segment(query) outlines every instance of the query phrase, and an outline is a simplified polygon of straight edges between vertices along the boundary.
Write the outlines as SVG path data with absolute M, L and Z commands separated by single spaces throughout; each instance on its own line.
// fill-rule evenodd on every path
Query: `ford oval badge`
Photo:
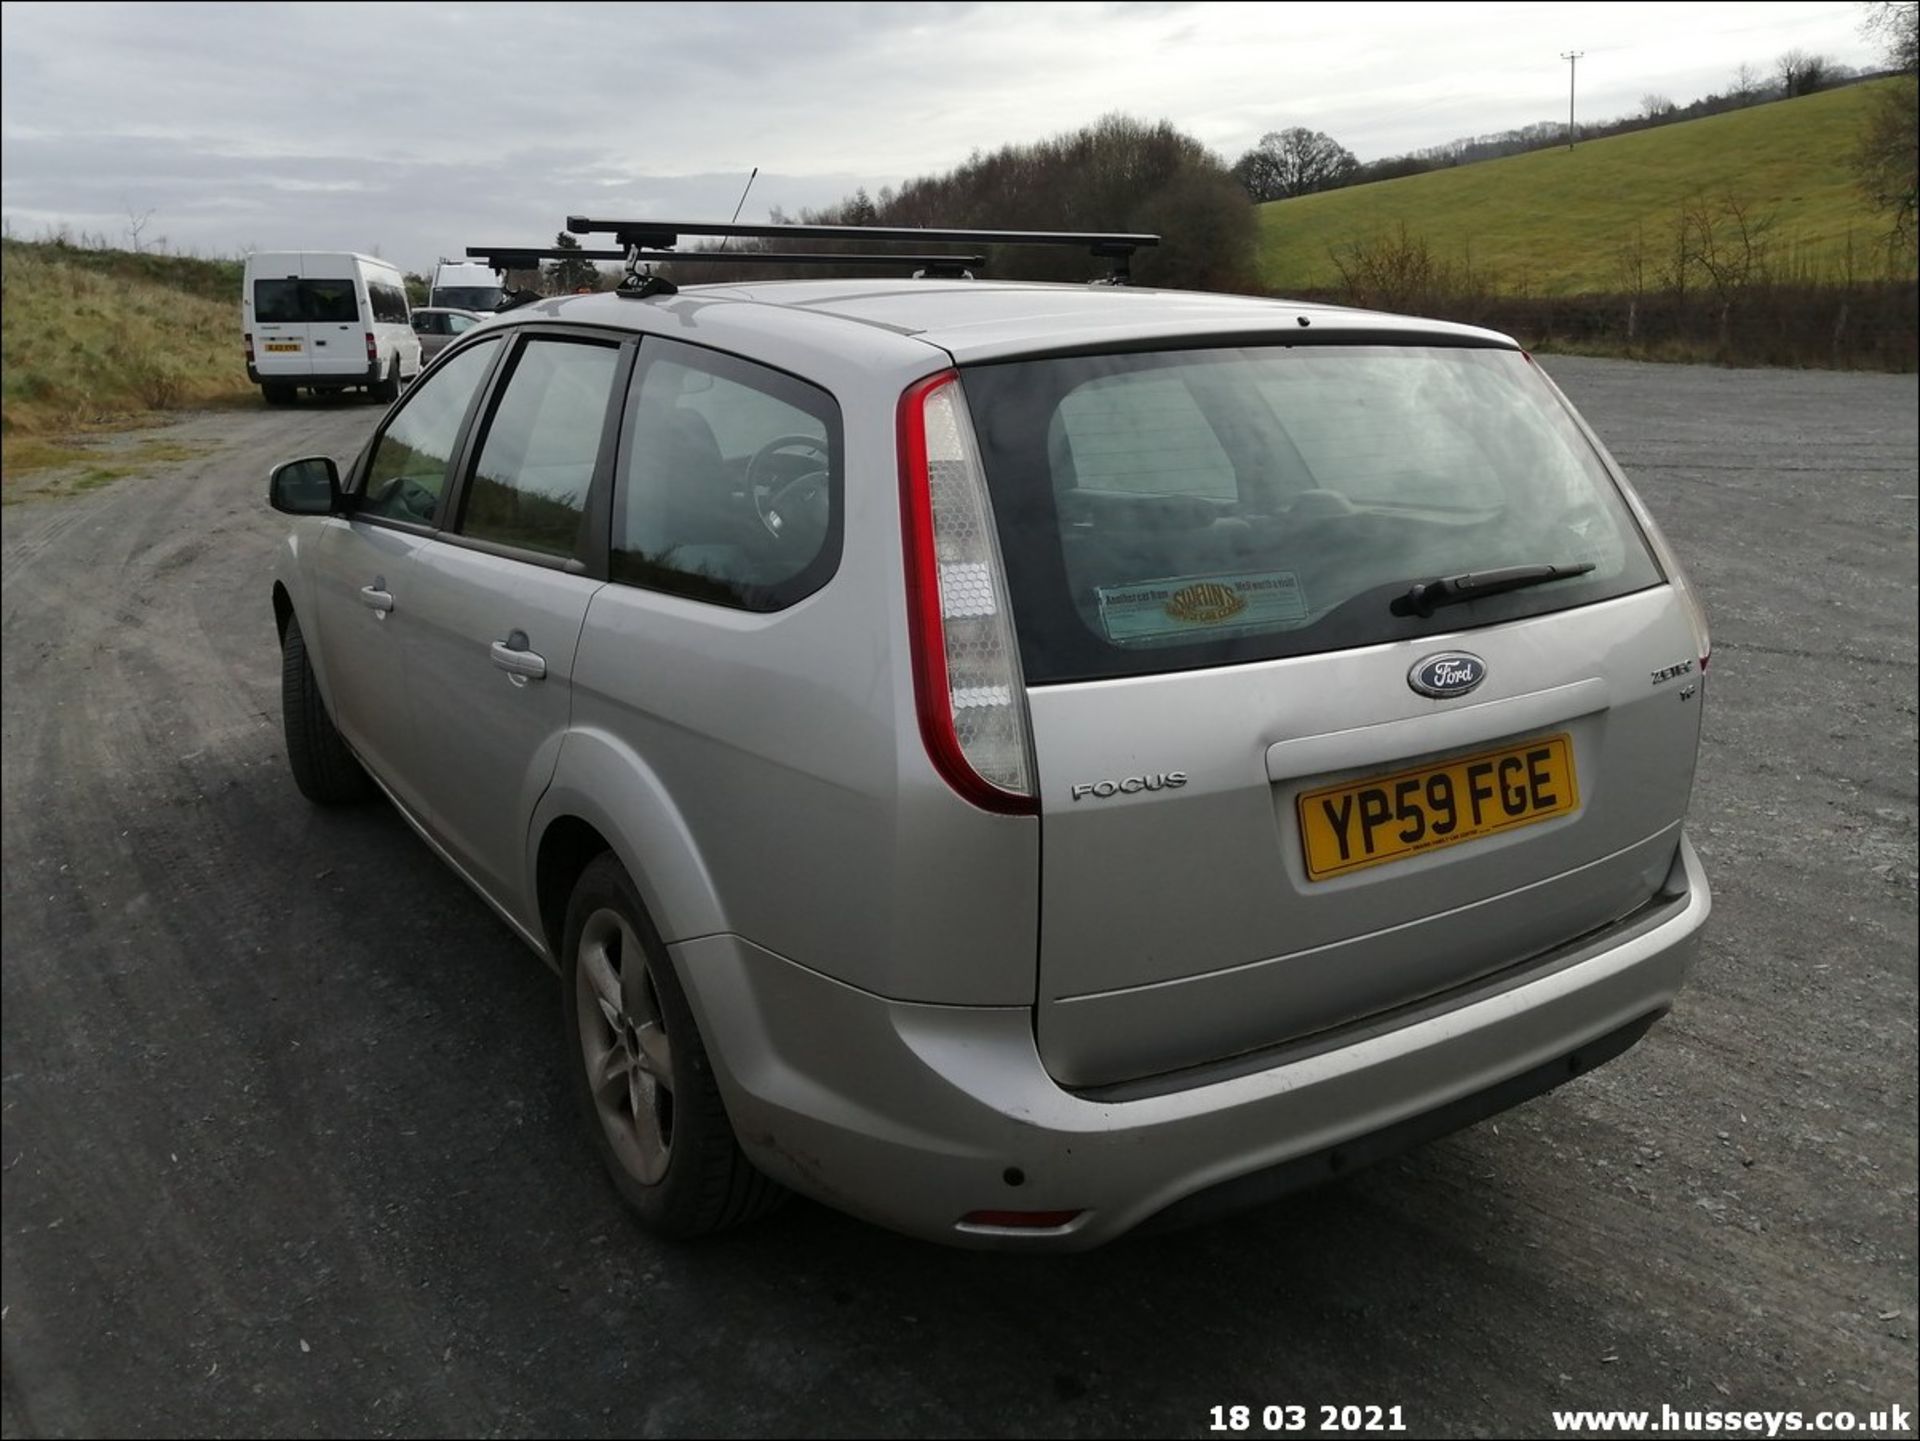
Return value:
M 1478 656 L 1465 652 L 1447 652 L 1423 658 L 1414 665 L 1408 675 L 1408 683 L 1415 692 L 1435 698 L 1450 698 L 1464 695 L 1476 688 L 1485 678 L 1487 671 L 1486 663 Z

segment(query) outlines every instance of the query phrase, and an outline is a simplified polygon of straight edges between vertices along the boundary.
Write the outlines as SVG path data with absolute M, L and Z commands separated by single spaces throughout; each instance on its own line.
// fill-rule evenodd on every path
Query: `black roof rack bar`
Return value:
M 1083 246 L 1105 255 L 1158 245 L 1159 235 L 1092 232 L 1011 231 L 865 226 L 788 224 L 766 225 L 638 220 L 609 220 L 570 216 L 565 227 L 574 235 L 614 233 L 624 245 L 665 246 L 674 244 L 681 235 L 782 239 L 866 240 L 880 242 L 984 244 L 1038 244 Z
M 484 262 L 497 270 L 530 268 L 546 260 L 569 259 L 619 263 L 625 260 L 626 252 L 622 250 L 573 248 L 569 249 L 508 246 L 468 246 L 464 252 L 468 258 Z
M 585 260 L 599 262 L 662 264 L 688 262 L 736 262 L 799 265 L 883 265 L 943 268 L 983 266 L 985 257 L 977 254 L 915 254 L 899 253 L 847 254 L 821 251 L 789 252 L 698 250 L 651 250 L 543 249 L 474 246 L 466 249 L 467 256 L 487 262 L 495 269 L 527 269 L 545 260 Z
M 1156 234 L 1125 233 L 1027 231 L 795 224 L 766 225 L 642 220 L 615 220 L 568 216 L 565 229 L 574 235 L 613 234 L 621 245 L 632 247 L 663 247 L 675 245 L 682 235 L 775 239 L 857 240 L 874 242 L 945 243 L 980 245 L 1067 245 L 1084 247 L 1097 256 L 1114 259 L 1117 276 L 1123 278 L 1135 250 L 1158 245 L 1161 238 Z

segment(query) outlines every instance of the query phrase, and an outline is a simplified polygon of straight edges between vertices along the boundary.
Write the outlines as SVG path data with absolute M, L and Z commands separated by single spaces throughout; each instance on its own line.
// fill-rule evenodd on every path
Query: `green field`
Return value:
M 1330 257 L 1335 248 L 1406 227 L 1409 236 L 1425 238 L 1436 259 L 1457 267 L 1466 263 L 1496 291 L 1545 295 L 1624 290 L 1620 253 L 1640 229 L 1647 245 L 1649 274 L 1672 237 L 1677 208 L 1700 192 L 1712 203 L 1731 195 L 1755 214 L 1774 217 L 1768 237 L 1774 259 L 1827 280 L 1838 278 L 1850 237 L 1860 278 L 1883 272 L 1875 239 L 1887 229 L 1854 189 L 1850 158 L 1870 106 L 1885 80 L 1599 140 L 1416 175 L 1259 206 L 1262 278 L 1276 292 L 1333 289 L 1341 279 Z

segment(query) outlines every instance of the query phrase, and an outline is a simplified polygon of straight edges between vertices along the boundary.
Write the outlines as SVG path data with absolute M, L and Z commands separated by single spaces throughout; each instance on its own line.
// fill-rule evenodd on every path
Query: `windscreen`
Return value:
M 498 305 L 503 292 L 500 286 L 449 286 L 432 289 L 430 303 L 434 306 L 485 312 L 491 311 Z
M 1594 602 L 1659 583 L 1662 578 L 1613 483 L 1574 420 L 1522 353 L 1496 348 L 1321 345 L 1059 358 L 979 367 L 963 372 L 990 488 L 1028 684 L 1094 679 L 1320 652 L 1487 624 Z M 1590 570 L 1420 613 L 1396 614 L 1413 585 L 1468 573 L 1549 565 Z
M 254 319 L 261 323 L 354 323 L 360 319 L 353 279 L 262 279 L 254 281 Z

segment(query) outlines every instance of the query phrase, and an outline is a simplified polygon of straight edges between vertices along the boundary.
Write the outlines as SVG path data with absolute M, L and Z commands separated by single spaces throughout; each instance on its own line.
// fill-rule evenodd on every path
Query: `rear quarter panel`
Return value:
M 686 295 L 653 310 L 648 322 L 676 339 L 713 347 L 793 373 L 830 391 L 839 403 L 846 448 L 842 561 L 823 589 L 786 610 L 762 616 L 617 584 L 595 595 L 576 662 L 574 726 L 529 836 L 529 876 L 547 823 L 571 810 L 598 826 L 625 860 L 668 943 L 726 931 L 836 979 L 888 997 L 959 1004 L 1032 1004 L 1035 988 L 1040 830 L 1036 819 L 988 814 L 959 799 L 934 773 L 920 740 L 908 655 L 895 425 L 899 394 L 912 382 L 949 364 L 945 353 L 883 331 L 788 311 L 770 323 L 766 310 Z M 781 325 L 798 332 L 792 344 L 782 344 Z

